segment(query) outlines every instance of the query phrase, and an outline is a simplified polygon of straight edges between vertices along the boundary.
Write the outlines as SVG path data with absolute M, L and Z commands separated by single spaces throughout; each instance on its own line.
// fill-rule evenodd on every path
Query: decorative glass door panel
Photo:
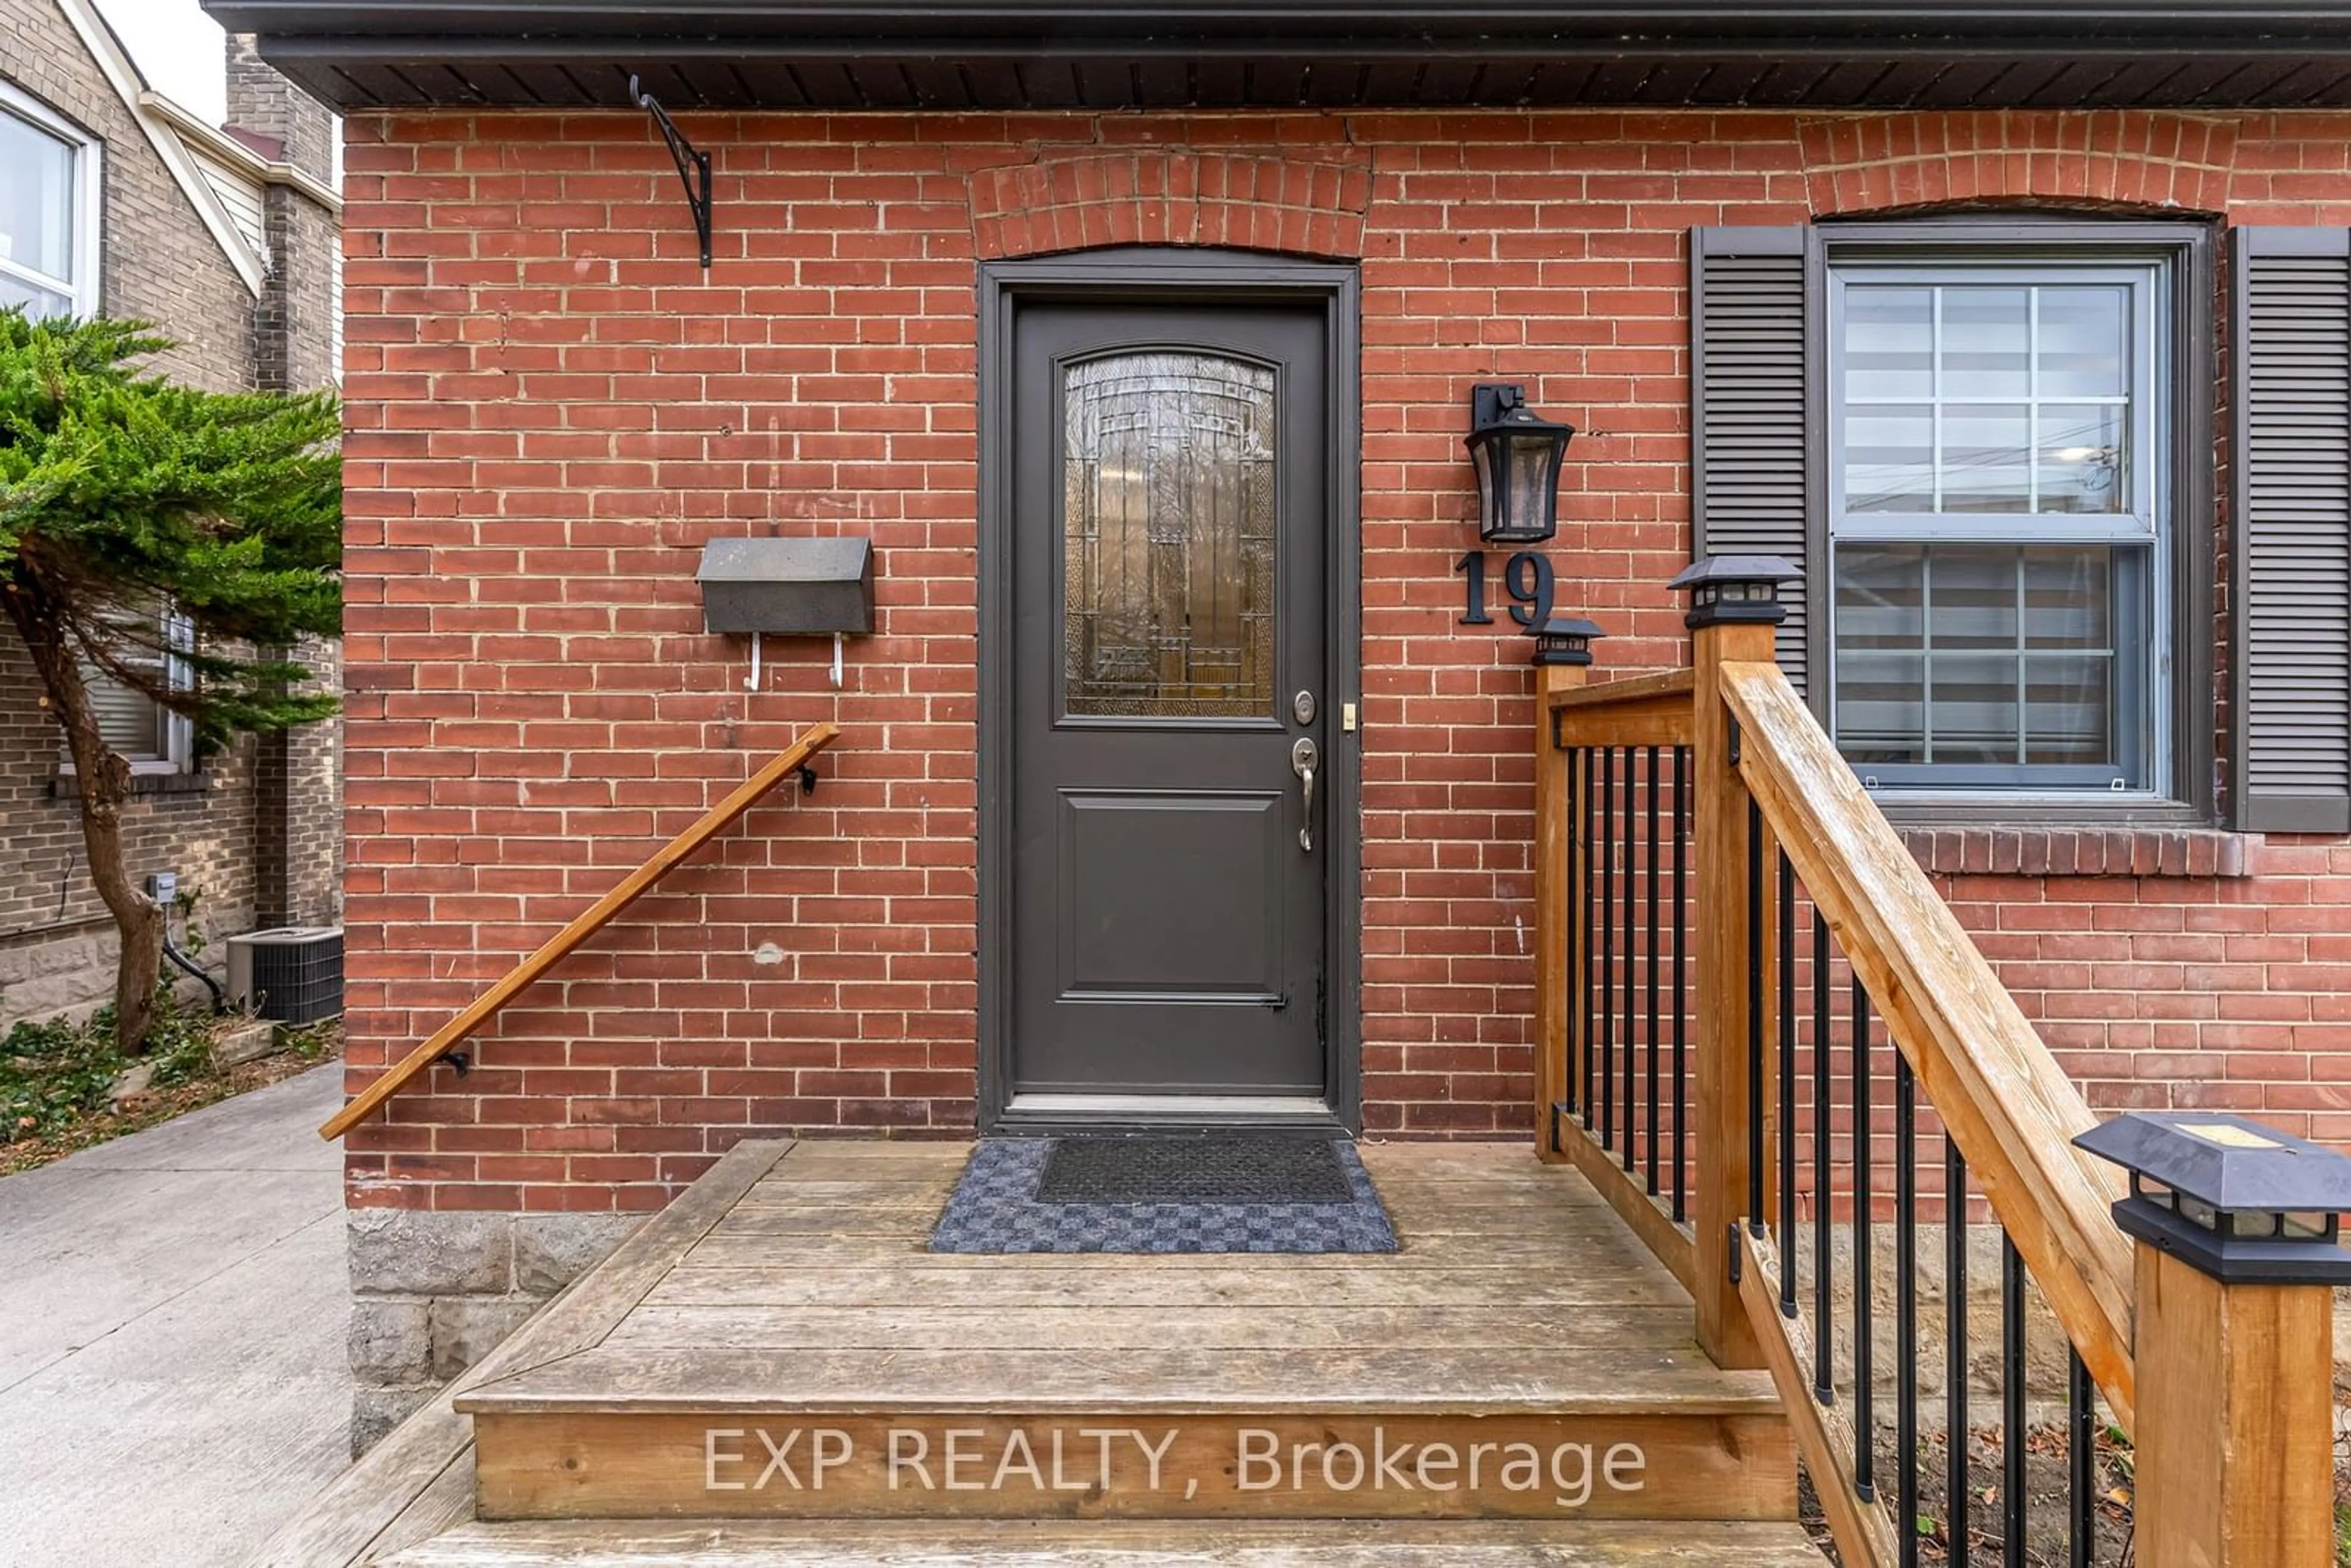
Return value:
M 1271 719 L 1277 705 L 1274 662 L 1277 398 L 1274 371 L 1245 361 L 1200 352 L 1152 351 L 1121 354 L 1071 365 L 1063 371 L 1064 711 L 1071 716 Z

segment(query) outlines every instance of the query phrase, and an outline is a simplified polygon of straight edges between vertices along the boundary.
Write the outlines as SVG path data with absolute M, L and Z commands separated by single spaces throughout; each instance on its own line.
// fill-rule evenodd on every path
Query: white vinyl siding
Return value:
M 191 152 L 212 191 L 216 194 L 236 230 L 256 256 L 268 259 L 264 185 L 248 172 L 237 167 L 203 147 L 191 144 Z

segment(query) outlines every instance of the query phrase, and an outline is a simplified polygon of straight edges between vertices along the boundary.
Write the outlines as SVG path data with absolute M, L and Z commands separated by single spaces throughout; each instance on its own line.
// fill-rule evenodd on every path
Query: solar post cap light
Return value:
M 1527 634 L 1535 641 L 1536 648 L 1531 663 L 1537 666 L 1557 665 L 1583 666 L 1593 663 L 1592 641 L 1605 634 L 1601 627 L 1592 620 L 1553 613 L 1548 620 L 1528 629 Z
M 1685 624 L 1693 630 L 1714 624 L 1744 622 L 1778 623 L 1784 620 L 1785 609 L 1780 601 L 1779 584 L 1802 579 L 1803 573 L 1792 564 L 1776 556 L 1710 556 L 1685 569 L 1670 580 L 1668 588 L 1691 591 L 1691 601 Z
M 2227 1284 L 2351 1284 L 2351 1253 L 2338 1244 L 2340 1212 L 2351 1207 L 2351 1159 L 2318 1145 L 2233 1114 L 2211 1113 L 2131 1113 L 2115 1118 L 2073 1139 L 2076 1146 L 2123 1167 L 2130 1177 L 2130 1193 L 2113 1206 L 2115 1221 L 2126 1233 Z

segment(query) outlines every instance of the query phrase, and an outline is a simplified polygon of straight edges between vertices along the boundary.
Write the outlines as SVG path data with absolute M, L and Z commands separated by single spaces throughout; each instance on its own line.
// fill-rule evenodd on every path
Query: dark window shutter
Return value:
M 1692 235 L 1693 555 L 1777 555 L 1812 572 L 1822 552 L 1812 548 L 1808 412 L 1809 402 L 1806 229 L 1794 227 L 1700 227 Z M 1807 690 L 1812 580 L 1782 589 L 1790 611 L 1777 639 L 1780 663 L 1799 692 Z
M 2234 231 L 2231 272 L 2234 295 L 2233 495 L 2235 821 L 2246 831 L 2351 832 L 2351 230 L 2248 227 Z

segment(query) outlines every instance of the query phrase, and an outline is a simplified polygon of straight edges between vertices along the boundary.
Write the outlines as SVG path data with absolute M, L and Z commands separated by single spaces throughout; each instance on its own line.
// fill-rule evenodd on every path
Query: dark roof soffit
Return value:
M 2204 0 L 2203 4 L 2133 5 L 2112 0 L 1527 0 L 1520 4 L 1432 4 L 1425 0 L 700 0 L 675 5 L 564 4 L 555 0 L 428 0 L 392 5 L 378 0 L 205 0 L 205 8 L 234 30 L 268 33 L 338 33 L 351 37 L 443 35 L 680 37 L 708 34 L 746 37 L 830 30 L 883 41 L 912 32 L 953 36 L 989 30 L 1037 35 L 1107 30 L 1166 35 L 1217 29 L 1270 39 L 1365 33 L 1574 35 L 1621 39 L 1753 37 L 1784 43 L 1806 36 L 1886 42 L 1915 32 L 1993 42 L 2050 33 L 2125 48 L 2166 33 L 2232 43 L 2270 32 L 2351 38 L 2351 14 L 2336 0 Z
M 334 105 L 621 106 L 629 70 L 664 79 L 678 107 L 1206 107 L 1620 103 L 1830 107 L 2085 106 L 2283 107 L 2351 102 L 2351 8 L 2337 0 L 2211 0 L 2171 6 L 2099 0 L 1814 0 L 1740 5 L 1719 0 L 1353 1 L 1136 0 L 932 0 L 924 4 L 839 0 L 704 0 L 656 5 L 475 0 L 204 0 L 230 30 L 259 34 L 263 54 Z M 1033 89 L 1026 76 L 1068 67 L 1092 78 L 1065 93 Z M 1244 89 L 1220 83 L 1236 69 L 1251 78 Z

